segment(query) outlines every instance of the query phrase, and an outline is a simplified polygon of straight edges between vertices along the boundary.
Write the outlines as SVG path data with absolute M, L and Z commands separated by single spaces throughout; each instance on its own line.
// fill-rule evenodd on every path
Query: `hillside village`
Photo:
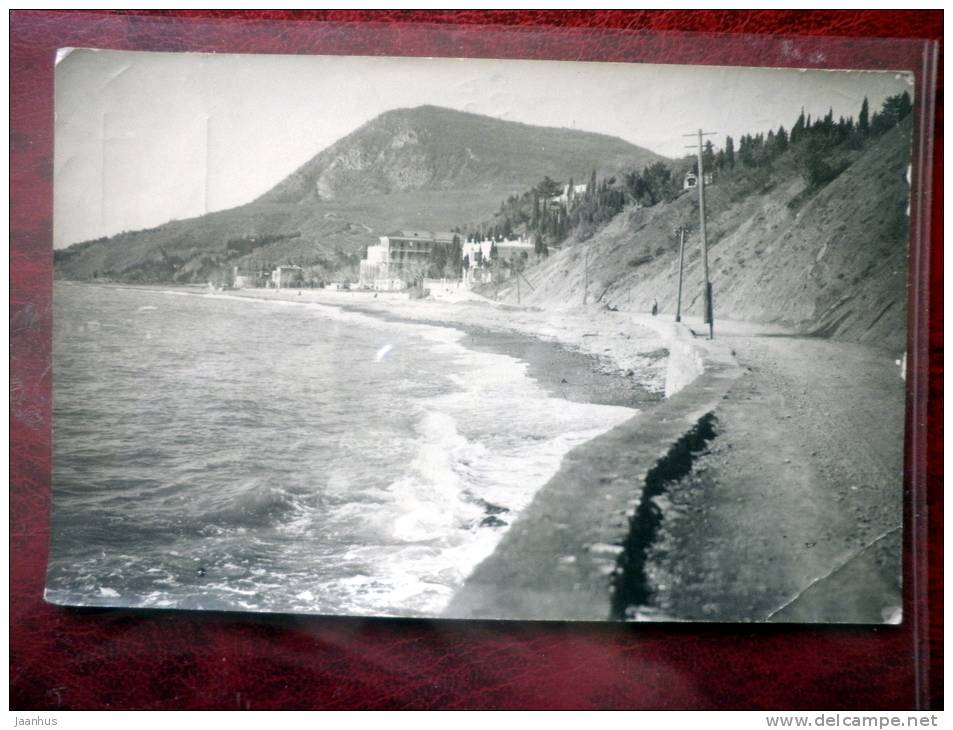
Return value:
M 708 142 L 703 152 L 711 277 L 717 314 L 724 319 L 779 323 L 799 332 L 862 342 L 900 353 L 906 346 L 907 171 L 911 141 L 910 100 L 906 93 L 886 99 L 881 109 L 871 114 L 865 99 L 857 120 L 827 116 L 813 120 L 802 113 L 791 127 L 742 137 L 737 151 L 730 136 L 719 150 Z M 520 200 L 510 199 L 484 227 L 495 241 L 520 240 L 524 248 L 519 257 L 503 256 L 480 263 L 491 271 L 483 278 L 460 275 L 466 285 L 503 302 L 549 308 L 599 303 L 606 307 L 648 312 L 655 306 L 672 316 L 679 305 L 679 228 L 687 229 L 681 312 L 701 316 L 703 284 L 698 228 L 697 166 L 686 160 L 679 166 L 650 165 L 644 169 L 574 187 L 568 181 L 557 196 L 543 197 L 538 192 L 552 187 L 547 180 Z
M 498 284 L 516 277 L 520 272 L 542 262 L 551 252 L 544 232 L 514 235 L 512 225 L 508 223 L 505 228 L 498 226 L 483 227 L 479 233 L 463 234 L 459 228 L 452 231 L 398 230 L 379 237 L 378 243 L 367 246 L 359 265 L 356 281 L 347 277 L 351 272 L 341 272 L 332 282 L 315 276 L 313 270 L 295 263 L 257 265 L 251 268 L 236 266 L 217 282 L 209 281 L 209 285 L 222 289 L 285 288 L 318 288 L 330 285 L 337 289 L 360 289 L 393 292 L 411 289 L 428 280 L 440 279 L 443 285 L 463 286 L 470 289 L 483 284 Z M 570 211 L 590 197 L 589 189 L 596 190 L 595 184 L 564 184 L 558 194 L 551 194 L 556 183 L 547 177 L 532 193 L 534 200 L 533 225 L 546 230 L 547 215 L 556 221 L 555 229 L 565 236 L 565 228 L 558 221 L 568 219 Z M 683 191 L 695 189 L 698 178 L 694 170 L 684 174 Z M 705 173 L 707 185 L 713 184 L 713 173 Z
M 578 130 L 535 126 L 434 106 L 423 106 L 386 111 L 319 153 L 264 194 L 244 205 L 187 219 L 172 220 L 152 228 L 124 231 L 55 250 L 55 276 L 75 280 L 100 280 L 146 284 L 226 284 L 236 266 L 248 272 L 270 273 L 278 264 L 301 266 L 315 283 L 357 278 L 359 263 L 367 247 L 387 233 L 400 230 L 442 231 L 486 220 L 507 196 L 522 194 L 547 177 L 584 176 L 594 169 L 604 176 L 641 167 L 666 158 L 617 138 Z
M 791 127 L 742 137 L 737 151 L 730 136 L 718 150 L 710 141 L 703 150 L 714 298 L 721 318 L 781 323 L 799 331 L 874 344 L 900 352 L 905 345 L 906 169 L 910 146 L 910 99 L 905 94 L 888 99 L 872 116 L 865 102 L 857 121 L 829 116 L 814 120 L 802 114 Z M 396 230 L 368 247 L 348 287 L 425 295 L 427 287 L 470 289 L 504 302 L 552 308 L 596 302 L 611 308 L 659 309 L 672 315 L 678 307 L 679 228 L 687 230 L 681 311 L 701 315 L 703 288 L 698 233 L 697 164 L 689 159 L 670 164 L 659 163 L 599 179 L 594 171 L 588 183 L 558 182 L 547 177 L 531 189 L 504 200 L 496 214 L 481 223 L 444 232 Z
M 472 289 L 502 301 L 548 307 L 593 302 L 673 312 L 676 307 L 678 245 L 674 230 L 687 229 L 683 306 L 687 314 L 699 313 L 698 162 L 691 156 L 676 161 L 641 156 L 637 148 L 614 147 L 601 136 L 565 131 L 564 144 L 580 143 L 591 152 L 568 157 L 569 164 L 590 163 L 587 182 L 560 175 L 560 156 L 528 157 L 526 168 L 547 173 L 534 184 L 519 186 L 520 169 L 508 161 L 503 183 L 493 157 L 498 183 L 489 184 L 476 152 L 490 154 L 478 135 L 490 132 L 507 141 L 506 151 L 516 156 L 515 144 L 527 144 L 535 128 L 429 107 L 387 113 L 320 155 L 250 206 L 78 245 L 55 252 L 57 277 L 131 282 L 206 283 L 216 288 L 313 288 L 364 289 L 424 296 L 429 286 Z M 705 176 L 714 295 L 721 317 L 782 322 L 806 332 L 820 332 L 900 347 L 902 336 L 906 216 L 904 187 L 909 144 L 911 99 L 904 91 L 872 112 L 865 100 L 856 118 L 800 115 L 790 127 L 705 143 L 700 156 Z M 359 191 L 375 204 L 386 201 L 373 225 L 349 223 Z M 462 124 L 470 156 L 456 159 L 441 124 Z M 443 162 L 406 161 L 403 146 L 425 142 L 435 147 Z M 336 246 L 312 226 L 313 222 L 346 228 L 350 247 Z M 491 214 L 488 196 L 500 188 L 513 190 Z M 396 153 L 386 141 L 396 133 L 403 141 Z M 777 279 L 772 296 L 766 296 L 765 281 Z
M 556 222 L 555 229 L 565 235 L 565 228 L 558 221 L 570 219 L 570 213 L 600 194 L 595 183 L 581 184 L 566 183 L 559 194 L 541 195 L 540 190 L 552 192 L 553 181 L 547 179 L 532 191 L 534 202 L 532 225 L 528 231 L 514 237 L 512 224 L 508 219 L 505 226 L 491 226 L 489 236 L 486 230 L 465 236 L 459 232 L 399 231 L 380 237 L 380 243 L 368 247 L 365 257 L 360 263 L 359 288 L 380 291 L 399 291 L 417 286 L 426 281 L 439 279 L 442 286 L 463 286 L 467 289 L 517 280 L 524 272 L 545 260 L 552 250 L 559 250 L 559 243 L 546 244 L 546 218 L 549 213 Z M 695 189 L 698 183 L 697 172 L 690 170 L 683 175 L 682 193 Z M 705 183 L 711 185 L 714 181 L 714 173 L 705 172 Z M 608 190 L 608 184 L 604 182 L 601 194 Z

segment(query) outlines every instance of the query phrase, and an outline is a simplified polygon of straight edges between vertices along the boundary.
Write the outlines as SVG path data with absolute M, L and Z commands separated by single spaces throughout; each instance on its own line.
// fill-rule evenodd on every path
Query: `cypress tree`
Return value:
M 783 153 L 788 147 L 788 134 L 783 125 L 779 127 L 775 140 L 777 147 L 779 153 Z
M 869 105 L 867 97 L 864 97 L 858 120 L 858 128 L 861 133 L 866 136 L 869 132 Z
M 898 118 L 902 119 L 912 112 L 912 101 L 908 92 L 904 90 L 898 103 Z
M 801 138 L 805 129 L 805 117 L 803 108 L 802 106 L 801 112 L 793 127 L 792 128 L 790 136 L 790 142 L 793 144 Z
M 727 135 L 725 145 L 725 156 L 726 162 L 729 167 L 733 168 L 735 164 L 735 159 L 734 142 L 732 137 L 728 136 Z

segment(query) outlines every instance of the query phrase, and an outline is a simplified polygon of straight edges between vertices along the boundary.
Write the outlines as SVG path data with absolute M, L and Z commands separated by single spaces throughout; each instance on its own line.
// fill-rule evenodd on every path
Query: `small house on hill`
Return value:
M 565 205 L 570 207 L 577 198 L 586 194 L 588 188 L 588 184 L 576 184 L 571 187 L 568 183 L 563 185 L 562 193 L 546 199 L 547 204 L 551 206 Z
M 694 189 L 698 183 L 698 174 L 694 171 L 690 171 L 685 174 L 683 185 L 683 190 L 687 190 Z M 709 171 L 704 173 L 704 182 L 706 186 L 713 184 L 713 173 Z

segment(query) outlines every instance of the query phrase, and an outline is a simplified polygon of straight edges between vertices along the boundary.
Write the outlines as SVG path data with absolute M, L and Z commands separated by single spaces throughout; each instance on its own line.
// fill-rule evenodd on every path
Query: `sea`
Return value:
M 168 290 L 57 282 L 54 295 L 53 513 L 46 599 L 56 604 L 389 616 L 439 616 L 474 567 L 489 554 L 571 449 L 634 416 L 634 408 L 570 402 L 553 396 L 527 374 L 527 364 L 510 356 L 470 350 L 459 344 L 464 332 L 453 328 L 388 321 L 322 304 L 266 300 L 185 289 Z

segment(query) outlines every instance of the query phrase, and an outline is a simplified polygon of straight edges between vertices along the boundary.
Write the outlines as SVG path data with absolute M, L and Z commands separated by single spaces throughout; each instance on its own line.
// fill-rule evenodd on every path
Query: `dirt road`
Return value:
M 900 573 L 904 383 L 891 356 L 862 346 L 825 340 L 747 334 L 742 327 L 722 327 L 721 341 L 729 343 L 745 371 L 716 410 L 716 436 L 694 463 L 691 473 L 656 499 L 662 515 L 656 538 L 646 557 L 646 577 L 653 597 L 645 613 L 686 620 L 749 621 L 897 622 L 900 618 Z

